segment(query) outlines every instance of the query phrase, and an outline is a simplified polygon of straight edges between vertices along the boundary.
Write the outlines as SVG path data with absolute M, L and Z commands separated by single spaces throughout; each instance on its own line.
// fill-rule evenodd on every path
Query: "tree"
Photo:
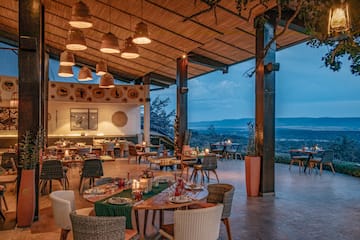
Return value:
M 175 110 L 173 110 L 168 113 L 166 112 L 166 108 L 169 104 L 170 100 L 170 98 L 162 99 L 158 96 L 151 102 L 150 111 L 150 123 L 151 129 L 170 136 L 173 136 L 173 118 L 175 115 Z

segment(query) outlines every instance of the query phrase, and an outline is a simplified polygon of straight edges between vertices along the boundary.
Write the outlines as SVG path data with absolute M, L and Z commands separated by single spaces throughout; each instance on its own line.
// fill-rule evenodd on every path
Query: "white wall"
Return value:
M 63 102 L 49 101 L 48 111 L 50 114 L 51 118 L 48 122 L 48 135 L 65 136 L 80 136 L 81 133 L 84 133 L 88 136 L 94 136 L 98 135 L 113 136 L 136 135 L 141 133 L 140 119 L 140 106 L 135 104 L 104 103 L 90 103 L 68 102 Z M 70 131 L 70 108 L 98 108 L 98 130 L 76 131 Z M 112 122 L 112 114 L 118 111 L 122 111 L 127 114 L 128 119 L 127 124 L 123 127 L 117 127 Z

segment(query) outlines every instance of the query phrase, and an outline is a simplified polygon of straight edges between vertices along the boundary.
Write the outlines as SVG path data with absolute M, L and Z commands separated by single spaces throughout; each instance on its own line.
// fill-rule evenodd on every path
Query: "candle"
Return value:
M 209 149 L 207 147 L 205 150 L 205 154 L 209 154 Z
M 132 183 L 132 189 L 139 189 L 140 187 L 140 185 L 139 180 L 138 182 L 135 178 Z
M 64 155 L 65 157 L 69 157 L 69 150 L 65 150 L 65 154 Z
M 146 142 L 144 140 L 142 143 L 143 146 L 146 146 Z

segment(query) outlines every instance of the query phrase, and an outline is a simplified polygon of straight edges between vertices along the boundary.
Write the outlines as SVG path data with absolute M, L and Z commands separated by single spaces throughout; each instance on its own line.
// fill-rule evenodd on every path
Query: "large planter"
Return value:
M 34 218 L 35 210 L 35 169 L 30 169 L 32 170 L 22 170 L 21 173 L 21 178 L 18 196 L 17 211 L 17 226 L 20 227 L 27 227 L 31 226 L 32 223 Z
M 245 156 L 245 167 L 246 181 L 246 185 L 247 195 L 251 197 L 254 197 L 259 196 L 260 180 L 260 176 L 261 158 L 257 156 Z

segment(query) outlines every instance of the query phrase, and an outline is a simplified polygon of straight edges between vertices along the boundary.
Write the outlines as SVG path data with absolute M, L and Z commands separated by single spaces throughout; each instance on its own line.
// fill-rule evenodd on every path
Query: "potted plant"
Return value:
M 247 195 L 250 196 L 258 196 L 259 194 L 260 182 L 260 174 L 261 160 L 260 156 L 256 156 L 255 134 L 255 127 L 253 122 L 249 122 L 247 123 L 248 127 L 248 137 L 247 152 L 245 158 L 245 165 L 246 185 Z
M 31 226 L 34 218 L 35 210 L 35 200 L 36 202 L 35 193 L 35 170 L 38 164 L 42 149 L 44 145 L 45 134 L 43 130 L 39 130 L 35 135 L 32 131 L 26 131 L 19 145 L 19 164 L 21 167 L 21 175 L 19 189 L 18 193 L 17 212 L 17 227 L 27 227 Z

